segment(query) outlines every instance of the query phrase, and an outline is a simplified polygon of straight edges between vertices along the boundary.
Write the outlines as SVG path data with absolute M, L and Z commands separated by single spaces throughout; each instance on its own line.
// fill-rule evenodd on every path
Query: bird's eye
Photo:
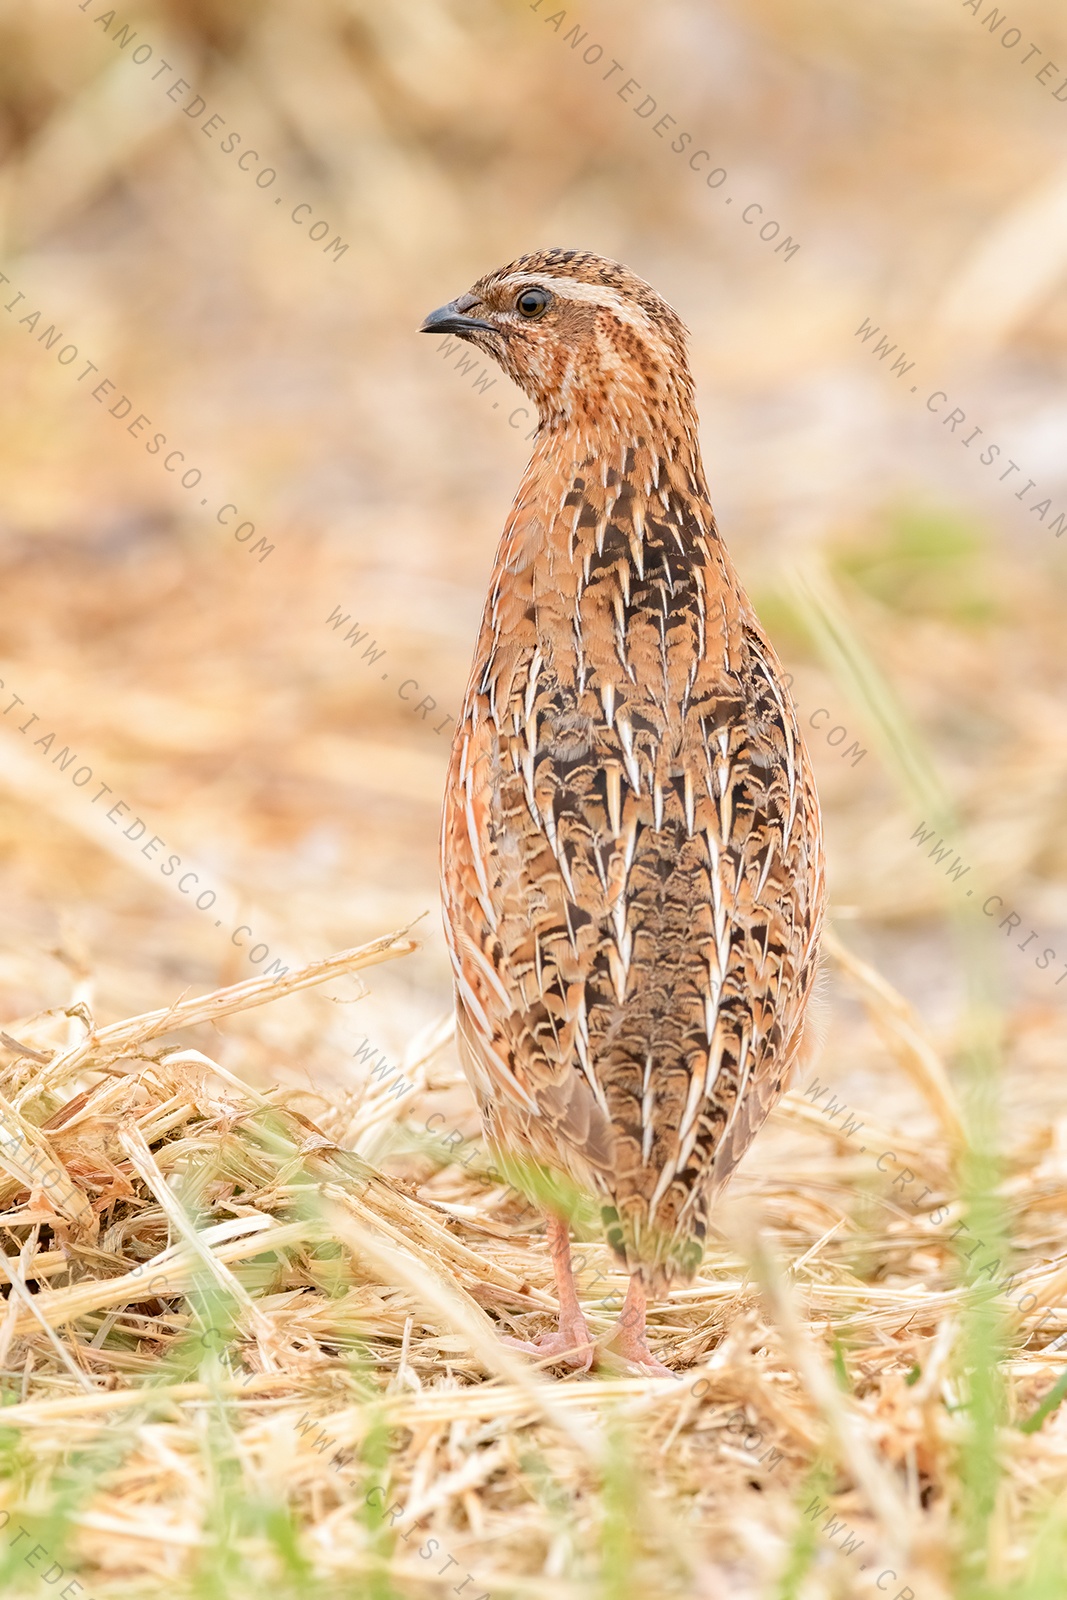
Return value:
M 516 299 L 516 308 L 522 317 L 532 320 L 542 315 L 551 303 L 552 297 L 548 291 L 540 287 L 531 287 L 523 290 Z

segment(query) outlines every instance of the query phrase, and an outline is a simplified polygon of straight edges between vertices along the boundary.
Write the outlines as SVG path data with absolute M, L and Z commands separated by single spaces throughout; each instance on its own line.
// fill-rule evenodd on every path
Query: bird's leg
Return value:
M 602 1342 L 629 1363 L 638 1366 L 647 1376 L 678 1377 L 651 1353 L 647 1345 L 646 1328 L 647 1295 L 639 1275 L 635 1274 L 630 1279 L 618 1321 Z
M 543 1358 L 551 1357 L 585 1372 L 591 1368 L 595 1352 L 595 1346 L 578 1299 L 571 1262 L 568 1224 L 562 1218 L 549 1214 L 546 1229 L 559 1299 L 559 1325 L 556 1332 L 543 1335 L 539 1341 L 525 1341 L 508 1337 L 502 1338 L 505 1344 Z

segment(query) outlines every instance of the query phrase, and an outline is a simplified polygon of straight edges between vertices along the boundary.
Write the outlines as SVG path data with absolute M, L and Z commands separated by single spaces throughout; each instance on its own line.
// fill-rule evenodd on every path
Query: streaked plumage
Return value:
M 541 425 L 497 553 L 448 777 L 441 848 L 445 923 L 455 976 L 461 1054 L 493 1143 L 562 1172 L 600 1197 L 610 1245 L 632 1276 L 626 1353 L 654 1368 L 644 1344 L 644 1296 L 692 1276 L 701 1257 L 710 1205 L 785 1086 L 799 1049 L 816 966 L 824 894 L 819 812 L 811 771 L 780 665 L 747 600 L 716 527 L 701 464 L 684 326 L 670 307 L 627 268 L 590 254 L 548 250 L 503 267 L 426 321 L 477 343 L 537 402 Z M 579 1312 L 562 1330 L 571 1345 L 584 1329 Z

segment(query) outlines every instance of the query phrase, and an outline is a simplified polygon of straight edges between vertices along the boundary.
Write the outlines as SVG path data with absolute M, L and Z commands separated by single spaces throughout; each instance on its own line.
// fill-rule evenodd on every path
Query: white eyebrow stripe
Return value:
M 558 290 L 572 300 L 603 304 L 614 312 L 624 321 L 633 326 L 650 327 L 648 315 L 640 305 L 609 286 L 601 284 L 590 284 L 583 281 L 546 273 L 520 273 L 503 280 L 503 286 L 518 289 L 532 286 Z

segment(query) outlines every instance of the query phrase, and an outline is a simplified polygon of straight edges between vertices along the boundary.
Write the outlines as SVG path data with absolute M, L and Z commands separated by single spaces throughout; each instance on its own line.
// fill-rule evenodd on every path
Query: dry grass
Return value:
M 92 1595 L 253 1593 L 428 1595 L 442 1566 L 475 1595 L 859 1594 L 863 1572 L 897 1571 L 919 1596 L 950 1594 L 959 1550 L 959 1454 L 974 1439 L 958 1346 L 987 1296 L 958 1282 L 958 1111 L 935 1051 L 886 982 L 832 941 L 836 964 L 927 1098 L 923 1136 L 834 1106 L 808 1084 L 789 1094 L 770 1136 L 792 1159 L 742 1187 L 699 1279 L 653 1315 L 653 1341 L 681 1382 L 613 1374 L 553 1379 L 509 1352 L 495 1336 L 502 1326 L 533 1332 L 550 1320 L 554 1296 L 536 1212 L 425 1134 L 426 1105 L 455 1083 L 437 1038 L 399 1095 L 380 1082 L 356 1106 L 292 1091 L 251 1092 L 190 1039 L 234 1016 L 411 950 L 401 936 L 268 980 L 251 981 L 107 1028 L 90 1029 L 81 1007 L 11 1024 L 0 1105 L 9 1309 L 0 1330 L 6 1506 L 46 1561 L 76 1571 Z M 1019 1431 L 1063 1366 L 1040 1348 L 1066 1329 L 1067 1254 L 1048 1250 L 1067 1222 L 1067 1170 L 1046 1136 L 1010 1153 L 1002 1184 L 1017 1247 L 995 1286 L 1008 1342 L 994 1577 L 1015 1575 L 1033 1516 L 1064 1479 L 1063 1430 Z M 606 1331 L 619 1280 L 594 1229 L 580 1274 L 594 1327 Z M 8 1554 L 7 1593 L 34 1593 L 24 1541 Z M 802 1588 L 786 1588 L 789 1565 L 810 1570 Z M 373 1143 L 393 1177 L 358 1153 Z
M 0 16 L 0 271 L 151 417 L 205 474 L 186 492 L 15 319 L 0 313 L 0 679 L 0 1240 L 10 1281 L 0 1288 L 0 1588 L 13 1595 L 64 1594 L 57 1563 L 96 1600 L 444 1597 L 904 1600 L 1060 1600 L 1067 1554 L 1067 1424 L 1058 1401 L 1067 1328 L 1067 1125 L 1063 1088 L 1067 943 L 1067 695 L 1064 548 L 943 420 L 955 405 L 1066 505 L 1062 444 L 1067 332 L 1060 73 L 1037 82 L 1037 62 L 1067 62 L 1067 20 L 1053 0 L 1011 0 L 1026 42 L 1013 55 L 959 0 L 699 0 L 590 2 L 579 23 L 728 168 L 733 185 L 803 242 L 788 265 L 737 219 L 528 5 L 512 1 L 142 0 L 129 21 L 260 156 L 242 173 L 92 19 L 67 0 L 37 0 Z M 824 803 L 835 921 L 822 1055 L 745 1158 L 697 1284 L 654 1311 L 651 1339 L 681 1382 L 539 1374 L 499 1344 L 501 1327 L 538 1331 L 553 1315 L 553 1288 L 537 1212 L 496 1179 L 450 1039 L 449 978 L 435 902 L 439 794 L 491 552 L 526 451 L 503 379 L 485 393 L 415 329 L 426 311 L 520 250 L 558 242 L 601 248 L 655 280 L 690 322 L 712 496 L 738 566 L 791 672 Z M 607 1328 L 618 1282 L 591 1217 L 580 1214 L 583 1296 L 593 1325 Z M 903 383 L 854 334 L 868 315 L 917 362 Z M 214 515 L 237 502 L 276 550 L 261 564 Z M 350 242 L 327 261 L 278 194 Z M 154 836 L 199 876 L 185 891 L 142 848 Z M 64 745 L 94 772 L 84 788 L 51 758 Z M 325 621 L 335 607 L 367 633 L 355 646 Z

